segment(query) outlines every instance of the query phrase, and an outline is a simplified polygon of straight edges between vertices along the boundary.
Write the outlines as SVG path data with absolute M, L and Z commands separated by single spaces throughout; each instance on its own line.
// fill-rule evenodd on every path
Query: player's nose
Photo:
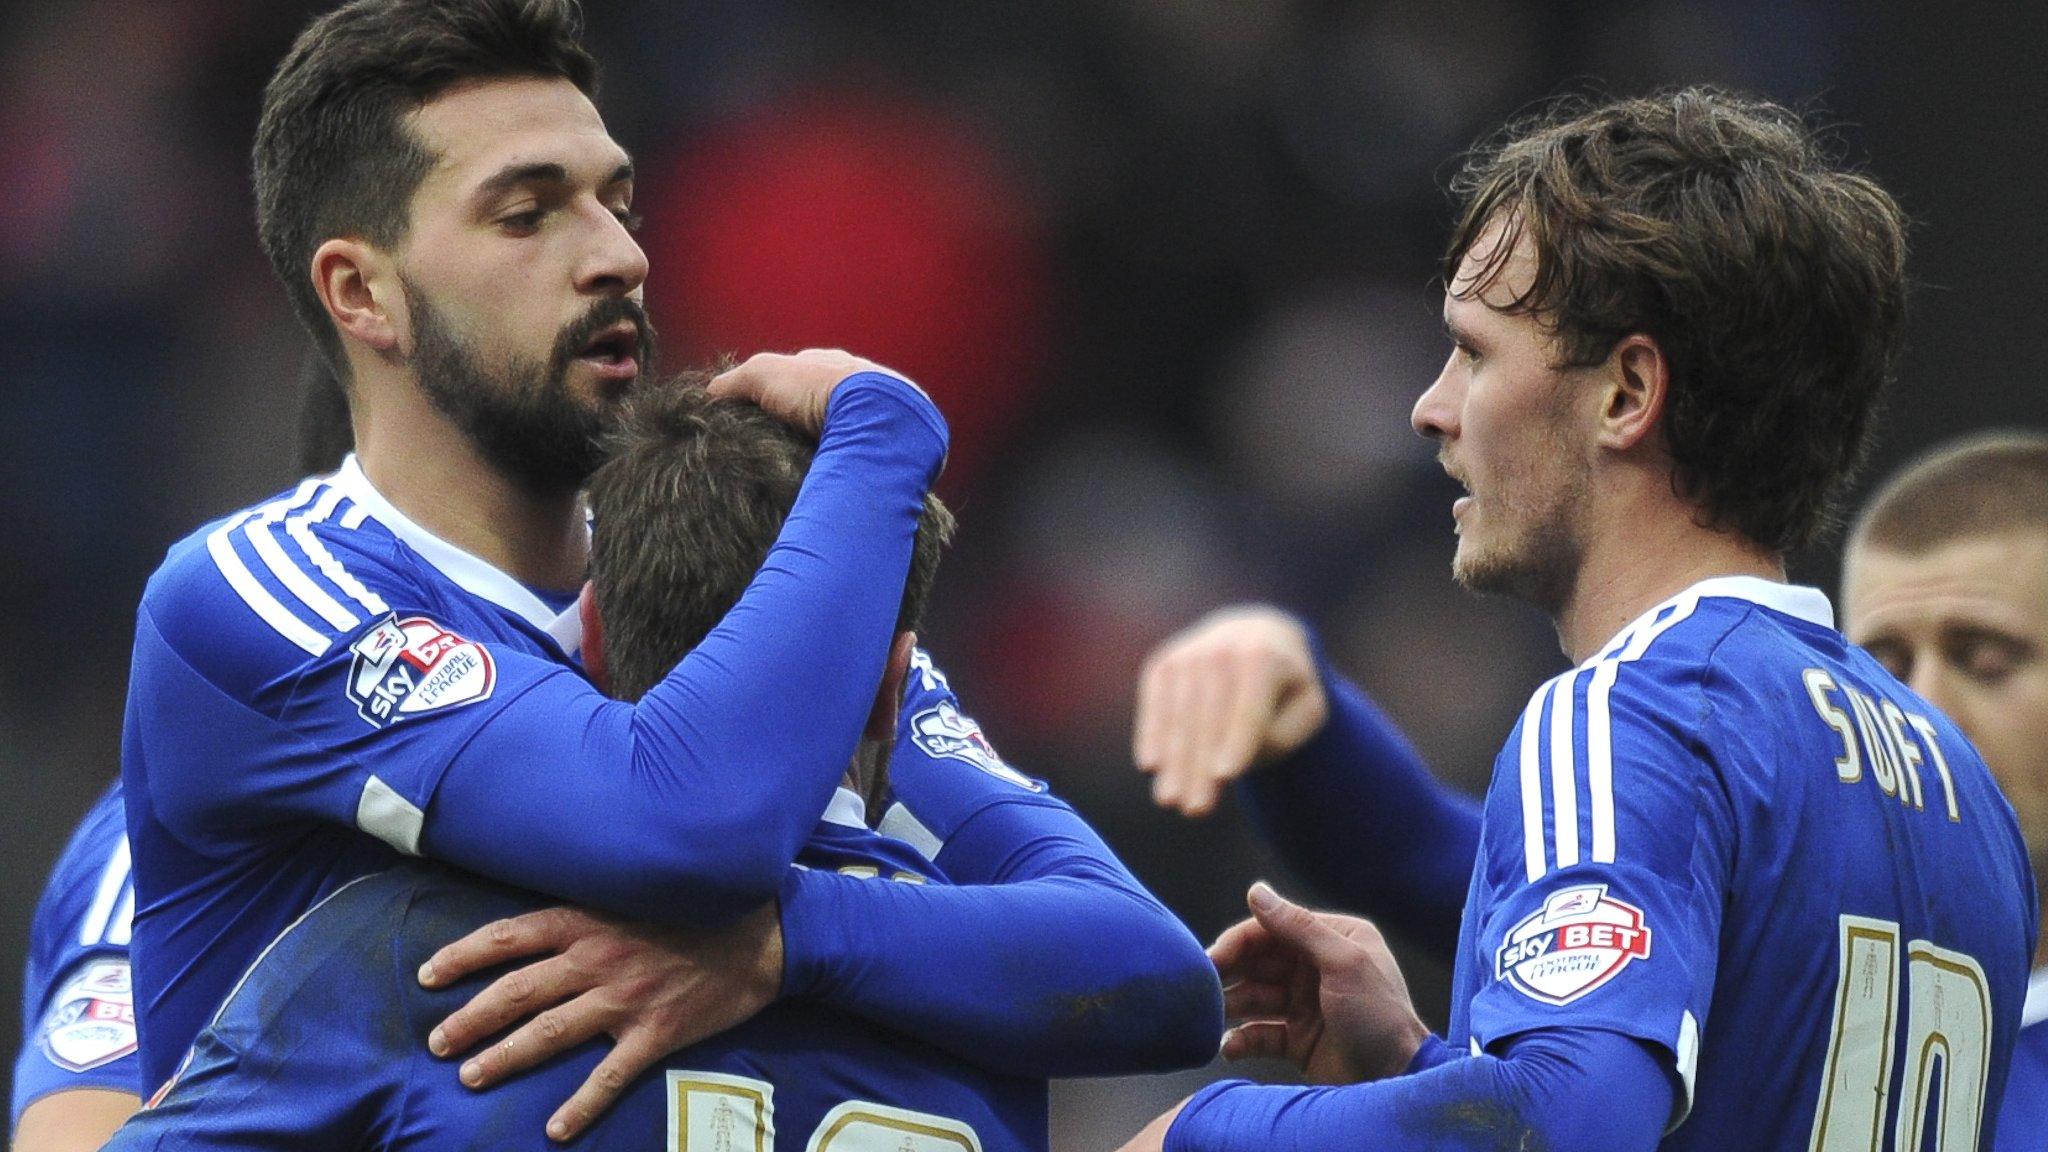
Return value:
M 645 252 L 625 224 L 607 211 L 593 237 L 578 280 L 578 289 L 586 293 L 624 296 L 636 294 L 645 283 L 649 270 L 649 262 Z
M 1441 440 L 1455 435 L 1458 409 L 1457 382 L 1452 380 L 1455 354 L 1446 363 L 1436 379 L 1419 397 L 1411 413 L 1411 425 L 1418 434 L 1434 440 Z

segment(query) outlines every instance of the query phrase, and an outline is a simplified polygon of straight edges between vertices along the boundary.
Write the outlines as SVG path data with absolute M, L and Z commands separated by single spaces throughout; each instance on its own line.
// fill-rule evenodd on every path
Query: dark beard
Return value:
M 494 374 L 477 348 L 459 337 L 411 282 L 403 282 L 414 330 L 413 371 L 428 402 L 468 437 L 488 467 L 532 494 L 558 494 L 579 490 L 605 458 L 607 436 L 620 408 L 616 399 L 580 404 L 567 388 L 566 376 L 571 364 L 598 332 L 624 319 L 633 322 L 640 332 L 642 380 L 652 368 L 654 335 L 643 308 L 633 299 L 610 298 L 597 302 L 583 318 L 562 330 L 545 364 L 514 357 L 506 367 Z

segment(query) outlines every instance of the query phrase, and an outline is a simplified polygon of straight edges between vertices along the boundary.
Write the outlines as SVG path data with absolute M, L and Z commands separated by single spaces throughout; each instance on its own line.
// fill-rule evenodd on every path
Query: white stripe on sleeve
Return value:
M 1540 879 L 1546 870 L 1539 747 L 1539 729 L 1545 692 L 1540 688 L 1532 697 L 1521 720 L 1520 753 L 1520 787 L 1527 877 L 1530 883 Z
M 252 512 L 244 512 L 225 523 L 208 536 L 207 546 L 209 554 L 233 590 L 262 619 L 280 634 L 309 654 L 317 657 L 330 648 L 329 638 L 305 623 L 290 611 L 256 580 L 235 550 L 229 535 L 251 517 Z
M 286 554 L 275 536 L 275 527 L 291 511 L 303 505 L 311 496 L 319 481 L 308 478 L 291 499 L 267 505 L 245 525 L 244 531 L 257 553 L 280 583 L 336 630 L 347 631 L 358 625 L 361 621 L 346 609 L 308 576 L 299 564 Z
M 330 484 L 311 508 L 290 517 L 285 522 L 287 531 L 319 570 L 344 593 L 373 615 L 380 615 L 390 611 L 387 604 L 348 572 L 310 529 L 310 524 L 327 521 L 343 497 L 341 488 Z
M 1575 715 L 1574 688 L 1577 673 L 1568 673 L 1555 680 L 1550 696 L 1550 745 L 1553 817 L 1556 866 L 1560 869 L 1579 863 L 1579 849 L 1576 762 L 1574 743 Z

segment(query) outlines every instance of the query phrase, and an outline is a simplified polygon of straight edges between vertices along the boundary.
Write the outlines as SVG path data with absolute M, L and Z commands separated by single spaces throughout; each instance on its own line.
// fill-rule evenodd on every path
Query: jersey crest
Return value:
M 1510 929 L 1496 954 L 1495 976 L 1529 997 L 1553 1005 L 1567 1005 L 1608 982 L 1634 960 L 1649 956 L 1652 935 L 1639 908 L 1606 895 L 1606 884 L 1568 887 L 1549 896 L 1542 908 Z
M 51 1061 L 73 1073 L 95 1069 L 135 1052 L 138 1041 L 129 965 L 125 959 L 102 959 L 87 963 L 65 984 L 52 1001 L 41 1028 L 40 1044 Z
M 1042 790 L 1040 785 L 1008 766 L 1001 758 L 974 719 L 962 712 L 951 701 L 943 701 L 916 714 L 909 725 L 912 742 L 930 758 L 962 761 L 1000 779 L 1035 792 Z
M 401 719 L 489 699 L 495 683 L 495 668 L 487 649 L 419 616 L 400 620 L 394 614 L 375 625 L 351 646 L 351 664 L 347 680 L 347 694 L 365 721 L 380 728 Z

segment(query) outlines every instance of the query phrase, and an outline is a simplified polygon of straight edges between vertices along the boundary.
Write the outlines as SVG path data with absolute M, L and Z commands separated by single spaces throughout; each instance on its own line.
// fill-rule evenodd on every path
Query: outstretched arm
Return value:
M 1210 951 L 1224 979 L 1232 1029 L 1222 1050 L 1227 1058 L 1258 1056 L 1288 1059 L 1316 1086 L 1262 1086 L 1240 1081 L 1212 1085 L 1146 1128 L 1125 1152 L 1309 1149 L 1366 1145 L 1401 1152 L 1534 1147 L 1646 1152 L 1659 1140 L 1677 1098 L 1669 1063 L 1647 1042 L 1604 1029 L 1561 1025 L 1524 1031 L 1498 1043 L 1499 1055 L 1466 1055 L 1427 1033 L 1415 1016 L 1397 966 L 1375 927 L 1358 918 L 1308 911 L 1257 885 L 1249 898 L 1255 916 L 1225 932 Z
M 1454 946 L 1471 867 L 1478 851 L 1479 802 L 1438 782 L 1407 739 L 1358 687 L 1335 672 L 1311 629 L 1291 614 L 1260 604 L 1220 609 L 1164 643 L 1147 659 L 1138 691 L 1133 753 L 1139 769 L 1154 774 L 1154 800 L 1195 817 L 1211 811 L 1223 785 L 1235 780 L 1248 814 L 1268 845 L 1321 892 L 1447 954 Z

